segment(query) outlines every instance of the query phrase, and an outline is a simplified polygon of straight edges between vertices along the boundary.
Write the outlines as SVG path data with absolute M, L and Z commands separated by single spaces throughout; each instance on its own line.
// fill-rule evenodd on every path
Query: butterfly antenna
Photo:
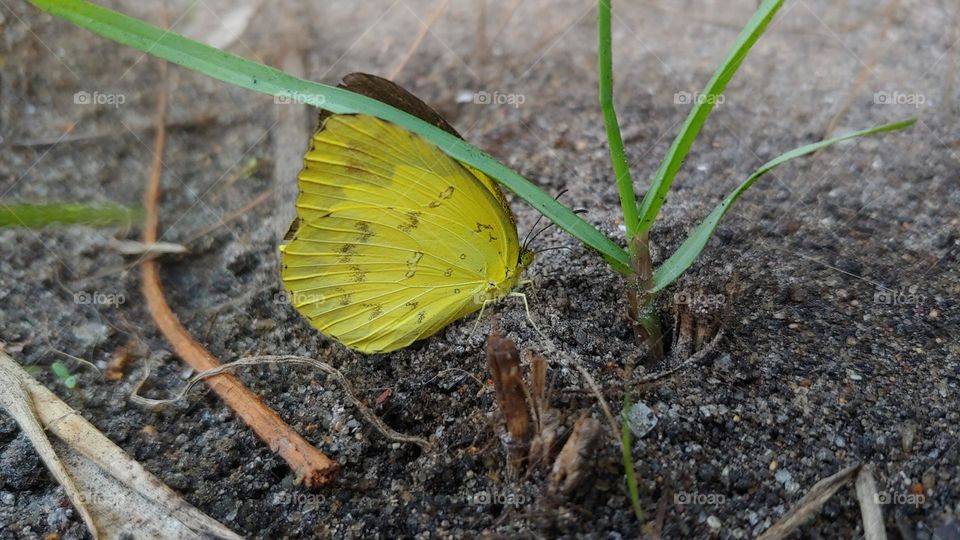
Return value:
M 535 233 L 529 239 L 529 243 L 532 244 L 536 238 L 557 224 L 552 222 L 551 222 Z M 572 212 L 579 215 L 587 212 L 587 209 L 577 209 Z M 524 249 L 529 244 L 524 243 Z
M 528 246 L 539 233 L 534 234 L 532 239 L 531 235 L 545 215 L 541 214 L 537 219 L 526 235 L 521 245 L 523 250 L 526 250 Z M 562 196 L 568 192 L 568 189 L 564 188 L 566 189 L 561 190 L 555 198 L 558 202 Z M 540 231 L 542 234 L 543 230 Z
M 531 235 L 542 219 L 543 219 L 544 215 L 542 213 L 537 219 L 532 227 L 528 231 L 522 243 L 522 247 L 525 251 L 528 245 L 531 239 Z
M 572 248 L 568 246 L 558 246 L 560 247 L 543 248 L 545 249 L 536 250 L 536 253 L 539 254 L 545 252 L 559 250 L 572 250 Z

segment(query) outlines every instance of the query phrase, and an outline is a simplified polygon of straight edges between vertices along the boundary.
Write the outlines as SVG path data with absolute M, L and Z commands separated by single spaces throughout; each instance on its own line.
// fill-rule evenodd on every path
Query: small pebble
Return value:
M 87 322 L 78 325 L 72 328 L 72 334 L 80 343 L 84 347 L 93 347 L 107 338 L 109 331 L 108 327 L 103 324 L 96 322 Z
M 276 327 L 276 322 L 272 319 L 257 319 L 254 324 L 254 329 L 258 332 L 266 332 L 272 330 Z
M 936 485 L 936 475 L 934 469 L 929 469 L 925 471 L 922 477 L 922 485 L 923 489 L 928 491 L 933 490 Z
M 658 424 L 658 418 L 650 408 L 644 402 L 638 402 L 633 404 L 627 414 L 627 422 L 631 431 L 636 437 L 641 438 L 651 431 Z
M 722 354 L 718 359 L 714 361 L 714 368 L 720 370 L 730 370 L 733 366 L 733 362 L 731 356 L 728 354 Z
M 722 524 L 719 518 L 713 515 L 712 515 L 707 518 L 707 524 L 711 529 L 715 530 L 719 530 Z
M 794 285 L 789 287 L 788 292 L 788 298 L 791 302 L 798 303 L 803 303 L 807 298 L 807 292 L 803 288 Z
M 788 470 L 784 469 L 780 469 L 775 473 L 775 478 L 779 483 L 784 484 L 789 483 L 792 479 L 792 475 Z

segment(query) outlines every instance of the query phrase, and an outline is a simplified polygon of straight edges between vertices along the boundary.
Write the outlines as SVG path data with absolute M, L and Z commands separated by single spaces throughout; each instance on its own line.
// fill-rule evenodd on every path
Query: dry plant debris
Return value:
M 595 451 L 601 438 L 601 423 L 594 418 L 585 415 L 578 419 L 574 426 L 571 434 L 554 463 L 548 479 L 549 484 L 547 492 L 551 495 L 568 495 L 574 492 L 590 474 Z
M 247 388 L 233 375 L 223 374 L 207 379 L 207 383 L 240 418 L 265 442 L 288 463 L 299 481 L 310 487 L 318 487 L 329 483 L 335 478 L 339 468 L 338 464 L 312 445 L 296 432 L 254 393 Z M 142 262 L 142 290 L 152 319 L 179 356 L 196 371 L 208 371 L 220 366 L 219 361 L 190 335 L 180 322 L 166 301 L 161 285 L 158 260 L 147 259 Z M 143 234 L 143 243 L 150 246 L 157 241 L 158 219 L 158 206 L 160 195 L 160 181 L 163 165 L 162 160 L 165 144 L 165 121 L 167 102 L 166 85 L 161 85 L 156 114 L 156 128 L 153 151 L 154 156 L 145 197 L 146 218 Z M 161 68 L 164 75 L 166 63 L 162 61 Z
M 19 424 L 50 471 L 61 485 L 94 538 L 216 538 L 235 539 L 239 536 L 192 506 L 126 454 L 78 413 L 31 377 L 4 351 L 0 349 L 0 405 Z M 54 436 L 48 440 L 46 431 Z
M 521 372 L 520 355 L 514 343 L 500 334 L 495 328 L 487 340 L 486 356 L 500 409 L 505 419 L 507 433 L 503 440 L 510 455 L 510 469 L 517 471 L 526 457 L 530 432 L 530 419 L 526 396 L 526 389 Z

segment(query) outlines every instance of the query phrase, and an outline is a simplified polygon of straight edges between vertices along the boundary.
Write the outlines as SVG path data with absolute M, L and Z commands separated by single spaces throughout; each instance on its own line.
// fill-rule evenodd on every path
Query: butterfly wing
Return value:
M 515 223 L 498 187 L 457 162 L 419 136 L 390 123 L 365 115 L 335 115 L 326 117 L 313 137 L 299 178 L 301 191 L 297 204 L 300 225 L 284 250 L 282 278 L 292 295 L 293 303 L 319 330 L 353 348 L 369 353 L 395 350 L 433 334 L 455 320 L 480 308 L 484 291 L 515 279 L 519 247 Z
M 441 115 L 420 99 L 402 87 L 387 79 L 375 75 L 358 72 L 347 74 L 338 86 L 351 91 L 377 100 L 404 111 L 457 137 L 462 138 L 460 134 Z M 509 210 L 509 205 L 499 184 L 480 171 L 466 164 L 462 164 L 494 195 L 505 210 L 512 223 L 514 222 L 512 214 Z M 320 123 L 333 114 L 327 111 L 320 111 Z

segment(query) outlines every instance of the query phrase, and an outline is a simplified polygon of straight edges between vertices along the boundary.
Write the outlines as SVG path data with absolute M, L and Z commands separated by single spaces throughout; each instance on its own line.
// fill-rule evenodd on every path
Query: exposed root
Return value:
M 134 403 L 148 408 L 155 409 L 181 401 L 193 387 L 202 381 L 236 368 L 269 364 L 290 364 L 307 365 L 318 369 L 330 376 L 340 385 L 349 400 L 365 420 L 387 439 L 391 441 L 416 444 L 426 451 L 432 450 L 433 444 L 420 437 L 399 433 L 389 427 L 357 398 L 349 381 L 343 373 L 329 364 L 312 358 L 282 355 L 265 355 L 242 359 L 207 370 L 197 374 L 189 380 L 187 384 L 174 398 L 160 400 L 141 397 L 138 393 L 146 379 L 146 377 L 137 384 L 130 398 Z

